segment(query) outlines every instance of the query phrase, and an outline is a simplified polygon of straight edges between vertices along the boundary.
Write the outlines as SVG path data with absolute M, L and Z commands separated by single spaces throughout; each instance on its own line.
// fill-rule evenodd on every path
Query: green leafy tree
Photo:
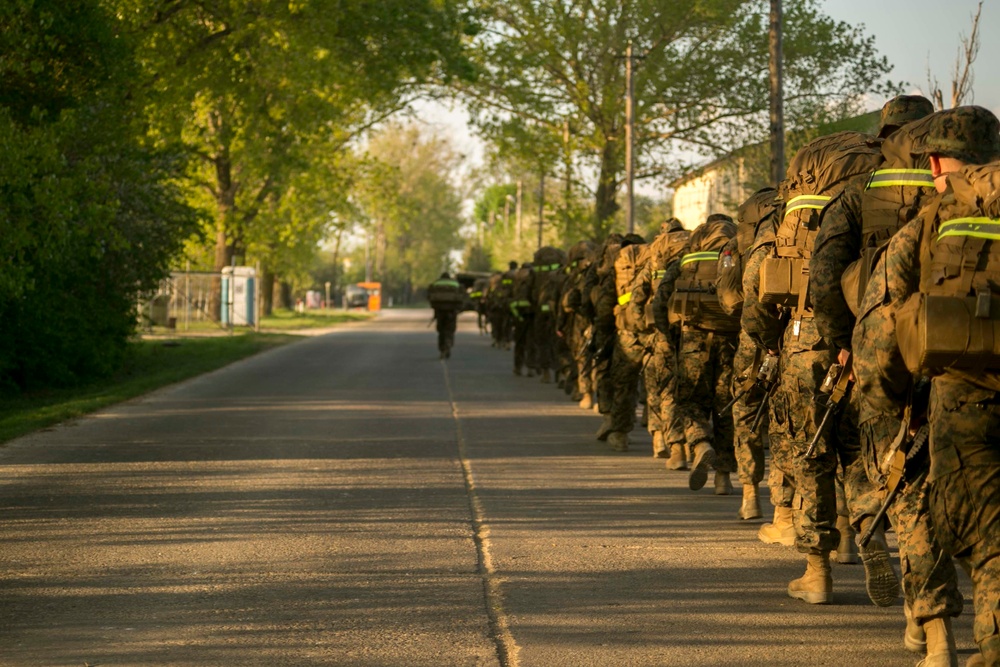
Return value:
M 673 179 L 688 167 L 675 156 L 682 150 L 691 155 L 716 156 L 766 136 L 768 100 L 767 6 L 762 0 L 598 0 L 586 4 L 568 0 L 482 0 L 485 28 L 475 45 L 475 60 L 481 72 L 474 83 L 460 86 L 484 135 L 505 153 L 542 154 L 553 173 L 567 127 L 571 128 L 575 149 L 597 176 L 591 189 L 594 199 L 593 236 L 600 236 L 608 229 L 618 208 L 616 197 L 624 175 L 624 133 L 625 51 L 630 42 L 637 56 L 634 76 L 637 178 Z M 790 0 L 785 3 L 784 45 L 786 120 L 793 129 L 856 113 L 864 92 L 889 92 L 887 61 L 876 53 L 873 36 L 822 14 L 816 0 Z

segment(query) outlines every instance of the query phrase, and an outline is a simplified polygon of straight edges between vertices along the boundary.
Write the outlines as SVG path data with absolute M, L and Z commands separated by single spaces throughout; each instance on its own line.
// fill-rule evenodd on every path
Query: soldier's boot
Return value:
M 604 420 L 596 433 L 596 438 L 601 441 L 607 441 L 612 431 L 612 419 L 610 415 L 605 415 Z
M 794 546 L 796 535 L 793 523 L 792 514 L 792 508 L 779 506 L 774 509 L 774 517 L 772 522 L 764 524 L 758 531 L 758 539 L 765 544 L 780 544 L 786 546 Z
M 615 431 L 608 436 L 607 441 L 613 450 L 619 452 L 626 452 L 629 448 L 629 437 L 627 433 Z
M 912 612 L 909 604 L 904 603 L 904 613 L 906 620 L 906 629 L 904 635 L 904 646 L 908 651 L 921 654 L 926 653 L 926 635 L 921 624 L 913 618 Z
M 832 578 L 829 557 L 829 553 L 806 555 L 807 562 L 806 570 L 803 576 L 790 582 L 788 588 L 788 595 L 793 598 L 802 600 L 811 604 L 829 604 L 832 600 Z
M 927 638 L 927 654 L 924 659 L 917 663 L 917 667 L 958 667 L 958 654 L 954 634 L 952 630 L 950 617 L 933 618 L 924 622 L 922 626 Z
M 641 425 L 644 429 L 648 427 L 649 419 L 649 412 L 647 403 L 644 402 L 643 405 L 641 419 Z
M 535 373 L 534 369 L 529 367 L 526 374 L 526 377 L 531 378 L 535 377 Z
M 669 448 L 666 446 L 663 435 L 661 431 L 653 431 L 653 440 L 652 445 L 654 458 L 667 458 L 669 455 Z
M 585 393 L 579 401 L 578 406 L 585 410 L 591 410 L 594 404 L 593 399 L 590 393 Z
M 548 368 L 542 369 L 541 379 L 541 383 L 548 384 L 552 382 L 550 371 Z
M 841 564 L 858 564 L 858 551 L 855 539 L 856 533 L 850 523 L 849 517 L 845 516 L 838 516 L 837 523 L 837 528 L 840 534 L 840 540 L 836 553 L 836 561 Z
M 754 484 L 743 484 L 743 501 L 739 513 L 739 517 L 744 520 L 749 520 L 762 518 L 762 510 L 759 497 L 758 485 Z
M 592 407 L 592 411 L 596 414 L 600 414 L 600 409 L 599 405 L 595 403 Z
M 1000 636 L 993 634 L 985 640 L 979 643 L 979 652 L 970 657 L 966 664 L 966 667 L 979 667 L 987 665 L 991 666 L 1000 665 Z
M 694 452 L 695 456 L 693 465 L 689 477 L 689 490 L 696 491 L 704 487 L 708 477 L 708 472 L 715 460 L 715 451 L 707 441 L 698 442 L 694 447 Z
M 867 593 L 874 604 L 881 607 L 893 606 L 900 593 L 900 582 L 892 565 L 883 527 L 879 526 L 875 531 L 867 546 L 861 550 L 860 554 L 865 571 Z M 872 518 L 868 517 L 862 521 L 862 529 L 867 532 L 871 525 Z
M 684 445 L 680 444 L 673 444 L 669 446 L 670 451 L 666 466 L 668 470 L 677 470 L 682 471 L 688 469 L 687 461 L 685 452 Z
M 731 495 L 733 491 L 733 487 L 730 476 L 730 473 L 716 471 L 714 477 L 714 491 L 715 495 Z
M 522 376 L 522 368 L 518 366 L 514 366 L 513 373 L 518 376 Z

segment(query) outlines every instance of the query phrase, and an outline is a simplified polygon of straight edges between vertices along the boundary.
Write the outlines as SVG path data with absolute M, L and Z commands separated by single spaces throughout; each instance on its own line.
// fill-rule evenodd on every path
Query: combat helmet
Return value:
M 884 138 L 907 123 L 926 117 L 935 112 L 930 100 L 920 95 L 899 95 L 886 102 L 881 110 L 878 136 Z
M 934 154 L 958 159 L 971 164 L 984 164 L 1000 158 L 1000 120 L 989 110 L 974 104 L 936 112 L 928 121 L 927 133 L 921 145 L 914 148 L 914 154 Z

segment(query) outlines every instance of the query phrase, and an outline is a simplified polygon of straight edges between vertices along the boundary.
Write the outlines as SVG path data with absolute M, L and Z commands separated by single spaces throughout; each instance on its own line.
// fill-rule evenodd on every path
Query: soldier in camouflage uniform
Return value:
M 594 258 L 597 247 L 591 241 L 581 241 L 570 248 L 568 255 L 568 264 L 565 269 L 567 275 L 561 295 L 557 328 L 569 352 L 572 368 L 566 380 L 574 383 L 574 400 L 579 401 L 580 408 L 592 409 L 594 399 L 593 374 L 589 363 L 592 326 L 583 311 L 584 296 L 583 291 L 584 277 Z
M 531 292 L 532 309 L 534 313 L 531 336 L 537 368 L 544 384 L 552 381 L 551 375 L 556 362 L 555 353 L 555 327 L 558 280 L 561 270 L 566 258 L 564 252 L 551 246 L 544 246 L 536 251 L 534 256 Z
M 852 341 L 859 387 L 869 396 L 890 398 L 886 412 L 907 400 L 914 372 L 932 376 L 928 416 L 930 436 L 929 504 L 934 536 L 969 572 L 973 582 L 975 609 L 974 635 L 981 652 L 966 664 L 1000 666 L 1000 430 L 1000 364 L 994 345 L 970 334 L 974 326 L 994 326 L 1000 305 L 992 292 L 1000 279 L 1000 234 L 996 193 L 1000 186 L 1000 164 L 977 168 L 963 165 L 986 163 L 1000 158 L 1000 123 L 992 113 L 980 107 L 963 107 L 936 113 L 919 153 L 927 154 L 936 192 L 918 216 L 896 233 L 876 266 L 859 310 L 859 319 Z M 926 667 L 957 664 L 957 655 L 947 610 L 936 610 L 945 616 L 923 616 L 922 628 L 926 636 L 927 657 L 920 663 Z M 932 297 L 938 309 L 944 305 L 963 315 L 938 317 L 926 306 Z M 927 338 L 916 335 L 918 325 L 927 328 Z M 935 611 L 913 607 L 913 616 Z M 965 342 L 946 350 L 955 340 Z
M 692 233 L 681 257 L 670 264 L 658 288 L 653 307 L 657 327 L 665 336 L 676 330 L 680 337 L 675 344 L 671 382 L 673 395 L 672 424 L 666 433 L 671 449 L 686 444 L 694 453 L 694 462 L 689 477 L 689 489 L 698 491 L 705 485 L 710 467 L 715 469 L 715 494 L 728 496 L 732 491 L 730 475 L 735 469 L 732 414 L 721 409 L 729 402 L 733 360 L 739 328 L 739 319 L 723 313 L 719 305 L 714 282 L 717 275 L 721 249 L 736 233 L 735 223 L 727 216 L 714 213 Z
M 839 562 L 855 562 L 856 554 L 848 520 L 838 521 L 836 484 L 837 458 L 854 460 L 861 450 L 848 403 L 820 430 L 825 397 L 818 391 L 829 368 L 837 361 L 837 352 L 821 339 L 815 325 L 809 294 L 809 261 L 821 211 L 841 191 L 850 177 L 873 169 L 879 155 L 874 138 L 852 132 L 842 132 L 815 140 L 800 150 L 790 164 L 780 191 L 785 205 L 774 233 L 774 246 L 764 252 L 753 308 L 747 293 L 742 317 L 744 329 L 772 355 L 779 355 L 779 382 L 769 399 L 769 438 L 773 467 L 778 468 L 795 489 L 792 505 L 797 550 L 806 554 L 806 574 L 789 583 L 788 596 L 814 604 L 828 604 L 832 599 L 832 581 L 829 556 L 836 549 Z
M 743 395 L 735 400 L 732 409 L 734 428 L 734 449 L 739 477 L 743 490 L 743 501 L 738 515 L 745 520 L 761 518 L 763 514 L 760 504 L 758 486 L 763 479 L 765 467 L 765 454 L 760 424 L 756 431 L 752 428 L 764 399 L 762 389 L 754 382 L 764 353 L 741 328 L 733 363 L 733 396 Z M 722 254 L 731 258 L 731 266 L 720 268 L 720 276 L 717 286 L 720 297 L 720 305 L 726 313 L 737 316 L 742 314 L 744 265 L 748 262 L 758 228 L 762 225 L 773 225 L 773 216 L 778 207 L 776 189 L 768 187 L 755 192 L 739 207 L 737 233 L 723 248 Z M 791 523 L 790 507 L 787 507 L 786 523 L 779 525 L 777 539 L 772 541 L 791 545 L 794 540 L 794 529 Z
M 668 458 L 667 469 L 686 469 L 687 465 L 683 446 L 677 444 L 673 451 L 667 445 L 666 431 L 673 422 L 673 396 L 670 380 L 673 366 L 674 352 L 669 336 L 655 327 L 655 316 L 653 310 L 653 299 L 669 265 L 683 253 L 690 234 L 677 219 L 672 218 L 661 224 L 660 233 L 649 245 L 649 257 L 637 276 L 631 288 L 632 297 L 629 306 L 633 312 L 633 320 L 643 324 L 639 337 L 645 349 L 643 381 L 646 392 L 646 405 L 648 417 L 647 428 L 652 436 L 653 456 L 659 458 Z M 681 438 L 673 437 L 672 442 L 681 442 Z
M 501 349 L 509 349 L 512 341 L 513 329 L 513 315 L 511 309 L 511 303 L 513 292 L 514 275 L 519 267 L 516 262 L 510 260 L 508 270 L 501 275 L 499 288 L 491 291 L 491 310 L 492 314 L 491 325 L 496 346 Z
M 533 377 L 536 362 L 533 357 L 534 347 L 530 345 L 530 337 L 533 325 L 534 315 L 531 299 L 532 280 L 533 276 L 531 263 L 525 262 L 513 274 L 512 294 L 509 304 L 513 325 L 514 359 L 514 374 L 522 375 L 527 365 L 527 377 Z
M 919 96 L 901 96 L 889 101 L 883 109 L 882 152 L 886 159 L 874 174 L 856 178 L 824 213 L 811 268 L 815 278 L 813 294 L 817 327 L 826 340 L 841 350 L 842 360 L 850 351 L 859 291 L 863 291 L 871 259 L 876 251 L 897 229 L 917 214 L 922 201 L 935 191 L 927 155 L 915 153 L 933 121 L 927 117 L 934 110 L 929 100 Z M 919 650 L 925 645 L 921 625 L 927 618 L 957 616 L 962 610 L 962 600 L 951 558 L 943 557 L 930 525 L 924 484 L 909 484 L 887 510 L 898 537 L 908 624 L 904 640 L 910 650 Z M 854 470 L 847 472 L 848 485 L 853 475 L 861 474 L 879 489 L 879 502 L 885 494 L 885 476 L 878 470 L 899 430 L 906 404 L 869 390 L 851 394 L 857 404 L 862 453 Z M 876 525 L 870 544 L 861 550 L 869 596 L 877 605 L 890 606 L 898 595 L 898 581 L 890 563 L 884 532 Z M 863 532 L 869 531 L 878 503 L 856 503 L 851 507 L 852 521 Z M 845 295 L 844 284 L 853 287 L 855 282 L 861 285 Z
M 583 306 L 585 315 L 590 318 L 593 329 L 592 340 L 592 360 L 593 382 L 596 389 L 596 408 L 601 415 L 610 413 L 612 401 L 612 388 L 607 379 L 616 336 L 614 310 L 617 304 L 614 281 L 614 260 L 624 239 L 622 235 L 615 233 L 609 235 L 598 251 L 594 262 L 585 274 L 583 293 L 584 301 Z M 599 440 L 606 440 L 610 432 L 610 423 L 607 419 L 596 434 Z

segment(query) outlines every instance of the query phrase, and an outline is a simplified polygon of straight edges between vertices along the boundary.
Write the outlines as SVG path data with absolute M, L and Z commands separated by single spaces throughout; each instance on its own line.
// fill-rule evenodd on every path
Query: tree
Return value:
M 971 102 L 973 94 L 974 71 L 973 66 L 979 52 L 980 44 L 979 25 L 983 4 L 982 0 L 978 4 L 976 12 L 973 16 L 970 34 L 967 38 L 964 34 L 960 38 L 961 46 L 954 65 L 951 81 L 950 107 L 945 106 L 943 93 L 937 80 L 928 69 L 928 84 L 930 91 L 930 96 L 934 103 L 936 109 L 953 108 Z
M 547 155 L 547 168 L 554 172 L 567 124 L 584 159 L 595 170 L 593 236 L 603 236 L 618 207 L 616 200 L 623 170 L 624 68 L 622 58 L 629 42 L 641 57 L 635 69 L 636 162 L 638 178 L 673 178 L 688 166 L 675 157 L 679 151 L 712 157 L 766 136 L 768 100 L 767 5 L 759 0 L 675 0 L 666 11 L 663 2 L 652 0 L 597 0 L 593 2 L 522 0 L 482 0 L 485 28 L 475 43 L 475 60 L 481 74 L 471 83 L 458 85 L 484 135 L 505 151 Z M 784 29 L 786 117 L 790 127 L 810 125 L 856 112 L 862 93 L 892 89 L 883 79 L 890 65 L 875 52 L 874 39 L 855 27 L 832 20 L 818 11 L 816 0 L 796 0 L 786 4 Z
M 316 0 L 306 3 L 263 0 L 252 3 L 236 0 L 207 3 L 190 0 L 117 0 L 117 7 L 141 41 L 148 100 L 156 136 L 166 141 L 181 141 L 195 159 L 185 177 L 194 201 L 212 213 L 209 234 L 215 245 L 213 267 L 220 270 L 251 245 L 275 251 L 289 230 L 276 230 L 268 244 L 262 241 L 268 226 L 291 218 L 263 214 L 279 209 L 297 174 L 309 169 L 318 145 L 331 152 L 344 151 L 359 133 L 406 104 L 407 94 L 429 76 L 442 80 L 469 72 L 462 50 L 463 37 L 475 28 L 461 2 L 450 0 Z
M 418 288 L 430 283 L 442 270 L 451 269 L 453 252 L 461 247 L 460 230 L 464 224 L 461 197 L 453 177 L 457 173 L 462 159 L 443 138 L 423 137 L 417 128 L 390 124 L 372 139 L 368 147 L 369 162 L 364 173 L 358 176 L 352 197 L 364 215 L 367 234 L 372 240 L 374 279 L 383 283 L 383 293 L 395 295 L 400 302 L 406 303 Z

